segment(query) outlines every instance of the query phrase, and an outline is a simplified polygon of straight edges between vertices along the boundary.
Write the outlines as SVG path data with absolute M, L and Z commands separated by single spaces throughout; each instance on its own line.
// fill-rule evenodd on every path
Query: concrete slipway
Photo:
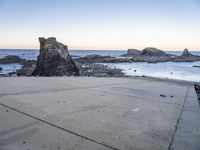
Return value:
M 103 78 L 75 77 L 23 77 L 17 78 L 0 78 L 0 150 L 54 150 L 58 149 L 67 150 L 105 150 L 113 149 L 130 150 L 165 150 L 169 149 L 176 150 L 200 150 L 200 115 L 199 106 L 195 91 L 192 83 L 176 81 L 141 78 L 137 79 L 125 78 Z

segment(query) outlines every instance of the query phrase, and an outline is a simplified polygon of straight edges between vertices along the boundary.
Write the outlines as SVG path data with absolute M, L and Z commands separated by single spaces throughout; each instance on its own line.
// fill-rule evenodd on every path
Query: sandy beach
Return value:
M 166 149 L 171 149 L 180 150 L 185 149 L 198 150 L 200 146 L 199 142 L 200 118 L 199 106 L 196 94 L 192 82 L 188 82 L 172 80 L 166 80 L 146 78 L 106 78 L 84 77 L 14 77 L 10 78 L 0 78 L 0 116 L 1 120 L 0 129 L 1 133 L 0 140 L 0 149 L 40 149 L 44 150 L 67 149 L 123 149 L 127 150 L 134 149 L 145 150 Z

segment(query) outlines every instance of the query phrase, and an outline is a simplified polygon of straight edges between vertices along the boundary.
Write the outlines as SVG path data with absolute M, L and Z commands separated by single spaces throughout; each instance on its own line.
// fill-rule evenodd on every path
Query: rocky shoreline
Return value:
M 111 68 L 105 65 L 95 63 L 99 61 L 97 61 L 94 63 L 91 61 L 89 61 L 93 59 L 87 59 L 89 60 L 83 62 L 79 61 L 73 60 L 68 51 L 68 47 L 65 45 L 56 41 L 56 40 L 57 39 L 52 37 L 47 39 L 43 38 L 39 38 L 40 46 L 40 53 L 38 57 L 37 61 L 33 60 L 26 60 L 14 55 L 9 55 L 1 59 L 0 60 L 0 64 L 7 64 L 18 63 L 22 65 L 21 69 L 17 70 L 15 71 L 17 72 L 13 72 L 6 74 L 1 74 L 0 77 L 19 76 L 72 76 L 70 75 L 79 76 L 84 76 L 105 77 L 121 77 L 125 76 L 121 69 L 113 68 Z M 0 72 L 2 69 L 4 68 L 0 68 Z
M 79 76 L 84 76 L 91 77 L 89 76 L 98 77 L 124 77 L 125 75 L 122 71 L 121 69 L 116 68 L 112 68 L 102 64 L 90 63 L 83 63 L 75 62 L 75 63 L 79 70 Z M 28 60 L 21 65 L 23 65 L 21 69 L 17 70 L 15 71 L 17 72 L 13 72 L 6 74 L 0 74 L 0 77 L 4 77 L 19 76 L 32 76 L 32 74 L 36 66 L 37 61 L 33 60 Z
M 94 55 L 90 55 L 83 57 L 76 58 L 74 59 L 76 62 L 89 63 L 114 63 L 131 62 L 145 62 L 150 63 L 169 62 L 191 62 L 200 61 L 200 56 L 194 55 L 189 52 L 188 49 L 185 49 L 182 54 L 183 55 L 177 56 L 165 53 L 164 51 L 154 48 L 149 47 L 142 50 L 142 51 L 134 49 L 129 49 L 126 54 L 121 55 L 121 58 L 117 58 L 109 56 Z
M 124 77 L 125 75 L 121 69 L 113 68 L 107 66 L 101 63 L 122 63 L 129 62 L 127 63 L 136 62 L 145 62 L 149 63 L 168 62 L 191 62 L 200 61 L 200 56 L 194 55 L 189 52 L 186 48 L 180 56 L 168 54 L 163 51 L 156 48 L 148 47 L 142 50 L 132 49 L 128 49 L 126 54 L 120 55 L 122 56 L 118 58 L 109 56 L 103 56 L 94 54 L 92 55 L 88 55 L 84 57 L 76 57 L 72 59 L 68 51 L 68 47 L 65 45 L 56 41 L 56 38 L 49 38 L 47 39 L 43 38 L 39 38 L 40 46 L 40 54 L 37 61 L 33 60 L 26 60 L 14 55 L 9 55 L 5 57 L 0 59 L 0 64 L 5 64 L 18 63 L 22 65 L 22 68 L 13 72 L 6 74 L 1 74 L 0 77 L 17 76 L 61 76 L 65 75 L 68 76 L 72 75 L 83 76 L 106 77 Z M 4 68 L 0 68 L 0 72 L 1 70 Z

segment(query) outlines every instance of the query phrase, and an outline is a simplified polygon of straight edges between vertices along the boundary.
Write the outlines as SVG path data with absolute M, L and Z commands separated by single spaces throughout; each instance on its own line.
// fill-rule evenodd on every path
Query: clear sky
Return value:
M 181 50 L 186 47 L 192 50 L 200 50 L 200 0 L 0 0 L 0 48 L 38 48 L 39 46 L 38 37 L 42 36 L 46 37 L 50 37 L 54 36 L 59 41 L 68 45 L 70 49 L 119 49 L 137 48 L 140 49 L 151 46 L 166 50 Z

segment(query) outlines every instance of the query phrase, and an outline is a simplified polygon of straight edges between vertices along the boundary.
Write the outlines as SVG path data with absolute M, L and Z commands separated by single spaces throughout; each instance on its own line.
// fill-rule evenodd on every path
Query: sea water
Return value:
M 198 67 L 193 67 L 196 66 L 200 66 L 200 62 L 165 62 L 152 64 L 152 63 L 139 62 L 136 62 L 132 63 L 109 63 L 105 64 L 107 65 L 114 68 L 119 68 L 123 70 L 123 71 L 126 75 L 135 76 L 146 76 L 162 78 L 175 79 L 200 82 L 200 68 Z M 69 50 L 70 54 L 74 57 L 82 57 L 88 55 L 96 54 L 104 56 L 121 57 L 120 55 L 126 53 L 126 50 L 73 50 Z M 8 55 L 16 55 L 22 58 L 32 60 L 36 60 L 38 55 L 39 55 L 39 51 L 37 50 L 30 50 L 9 49 L 5 50 L 0 50 L 0 58 L 2 58 Z M 1 74 L 2 74 L 14 71 L 22 67 L 18 64 L 7 64 L 9 65 L 0 64 L 0 65 L 3 69 L 0 73 Z M 167 53 L 177 55 L 181 55 L 182 51 L 167 51 Z M 200 52 L 196 51 L 195 51 L 191 53 L 200 56 Z

